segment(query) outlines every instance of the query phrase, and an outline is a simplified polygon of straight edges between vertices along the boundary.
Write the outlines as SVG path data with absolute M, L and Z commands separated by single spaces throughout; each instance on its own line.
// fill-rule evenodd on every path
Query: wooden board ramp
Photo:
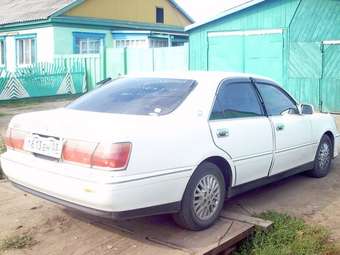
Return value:
M 185 230 L 175 225 L 171 217 L 167 215 L 142 218 L 124 221 L 112 221 L 104 219 L 100 219 L 85 215 L 81 215 L 73 211 L 69 211 L 73 217 L 88 219 L 90 224 L 103 228 L 115 234 L 119 234 L 127 246 L 135 247 L 134 255 L 182 255 L 229 254 L 233 251 L 233 247 L 252 233 L 255 229 L 255 225 L 259 226 L 263 229 L 270 227 L 271 223 L 263 220 L 226 211 L 223 211 L 216 224 L 206 230 L 197 232 Z M 108 254 L 129 254 L 114 246 L 114 252 Z

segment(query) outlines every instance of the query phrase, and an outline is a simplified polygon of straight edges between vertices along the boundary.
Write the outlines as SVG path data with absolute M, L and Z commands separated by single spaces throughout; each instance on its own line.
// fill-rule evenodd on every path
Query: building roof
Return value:
M 175 0 L 168 0 L 174 7 L 192 23 L 194 23 L 195 22 L 193 18 L 181 7 L 179 7 L 181 6 L 177 4 Z
M 30 21 L 34 21 L 45 20 L 58 11 L 68 6 L 77 0 L 0 0 L 0 25 L 10 24 L 15 23 L 21 23 Z
M 31 22 L 45 20 L 49 19 L 51 16 L 61 14 L 66 11 L 79 4 L 83 3 L 86 0 L 0 0 L 0 26 L 5 25 L 17 23 Z M 172 5 L 175 8 L 185 16 L 190 22 L 194 22 L 192 18 L 173 0 L 168 0 Z
M 204 21 L 195 23 L 186 27 L 185 30 L 185 31 L 189 31 L 193 29 L 197 28 L 204 25 L 220 19 L 235 13 L 263 2 L 265 2 L 265 0 L 249 0 L 245 2 L 235 6 L 222 12 L 219 14 L 209 19 L 205 20 Z

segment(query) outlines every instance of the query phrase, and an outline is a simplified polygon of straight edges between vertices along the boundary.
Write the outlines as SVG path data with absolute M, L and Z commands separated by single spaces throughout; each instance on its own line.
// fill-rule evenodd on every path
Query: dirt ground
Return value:
M 59 99 L 59 100 L 43 102 L 35 103 L 23 103 L 16 105 L 0 105 L 0 135 L 4 135 L 6 131 L 8 123 L 13 116 L 19 113 L 20 113 L 45 110 L 49 109 L 53 109 L 65 106 L 66 105 L 72 101 L 71 99 Z
M 149 249 L 151 243 L 147 240 L 142 240 L 138 238 L 124 238 L 131 233 L 125 230 L 115 227 L 109 222 L 87 217 L 78 213 L 67 210 L 59 206 L 24 193 L 12 187 L 8 182 L 0 181 L 0 240 L 13 235 L 23 234 L 33 236 L 37 243 L 33 247 L 21 250 L 8 250 L 4 254 L 16 255 L 39 254 L 43 255 L 50 254 L 141 254 Z M 224 206 L 232 211 L 252 214 L 270 210 L 287 213 L 304 219 L 308 222 L 326 226 L 332 232 L 332 236 L 335 241 L 340 243 L 340 157 L 334 160 L 330 175 L 322 179 L 313 179 L 301 174 L 244 194 L 226 202 Z M 32 111 L 60 107 L 68 103 L 68 99 L 55 102 L 17 107 L 0 107 L 0 113 L 6 114 L 0 117 L 0 133 L 3 133 L 10 118 L 14 114 L 25 111 Z M 171 253 L 161 245 L 153 246 L 153 252 L 148 254 L 182 254 L 174 249 Z M 163 219 L 169 222 L 169 216 L 158 216 L 157 219 Z M 340 115 L 337 119 L 340 128 Z

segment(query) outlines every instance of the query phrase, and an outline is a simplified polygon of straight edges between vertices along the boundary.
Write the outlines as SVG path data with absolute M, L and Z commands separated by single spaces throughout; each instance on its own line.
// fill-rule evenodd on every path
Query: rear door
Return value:
M 310 121 L 308 116 L 300 114 L 296 102 L 280 87 L 268 81 L 257 81 L 256 85 L 264 102 L 269 118 L 272 124 L 275 137 L 275 151 L 273 165 L 269 175 L 274 175 L 296 167 L 313 161 L 314 157 L 314 146 L 312 143 L 312 130 Z
M 269 120 L 265 115 L 261 105 L 255 88 L 249 79 L 229 80 L 222 82 L 218 90 L 209 122 L 212 134 L 215 144 L 232 158 L 236 168 L 236 181 L 234 185 L 242 184 L 267 176 L 272 161 L 273 145 L 272 128 Z

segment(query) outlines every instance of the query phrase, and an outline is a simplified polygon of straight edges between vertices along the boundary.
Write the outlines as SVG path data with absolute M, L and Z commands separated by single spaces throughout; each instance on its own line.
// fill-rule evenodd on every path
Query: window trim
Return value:
M 263 106 L 268 117 L 282 116 L 280 115 L 272 115 L 268 114 L 267 106 L 266 105 L 263 99 L 260 91 L 258 87 L 258 84 L 265 84 L 273 87 L 276 88 L 289 98 L 295 106 L 299 114 L 300 114 L 300 112 L 297 101 L 284 89 L 279 85 L 278 84 L 268 80 L 260 79 L 253 79 L 253 82 L 256 89 L 258 93 L 258 95 L 263 103 Z
M 212 105 L 211 106 L 208 117 L 208 121 L 221 121 L 232 120 L 243 119 L 260 118 L 267 117 L 265 108 L 261 101 L 262 100 L 259 96 L 257 89 L 253 83 L 252 79 L 249 77 L 250 78 L 240 77 L 234 77 L 232 78 L 226 78 L 222 80 L 221 81 L 218 86 L 216 90 Z M 216 102 L 220 103 L 221 104 L 219 100 L 218 99 L 218 95 L 221 88 L 224 84 L 228 85 L 236 83 L 243 83 L 246 82 L 252 87 L 257 99 L 262 115 L 258 116 L 246 117 L 226 118 L 220 119 L 211 119 L 211 116 Z
M 23 35 L 19 35 L 15 36 L 15 62 L 17 67 L 24 67 L 36 64 L 38 62 L 37 57 L 37 34 L 21 34 Z M 19 60 L 18 43 L 19 40 L 23 40 L 24 39 L 32 39 L 35 41 L 34 46 L 34 55 L 31 56 L 34 56 L 35 61 L 29 64 L 19 64 Z
M 164 7 L 156 6 L 156 11 L 155 15 L 156 13 L 155 17 L 156 15 L 155 20 L 156 22 L 154 23 L 159 24 L 165 24 L 165 12 Z M 162 22 L 158 21 L 158 10 L 162 10 L 163 14 L 162 18 Z
M 6 37 L 4 36 L 0 36 L 0 41 L 2 41 L 4 46 L 4 51 L 2 52 L 4 60 L 4 63 L 2 64 L 0 59 L 0 68 L 6 68 L 7 64 L 7 60 L 6 55 L 7 57 L 6 50 Z M 1 51 L 1 47 L 0 49 Z
M 77 47 L 76 41 L 78 40 L 76 39 L 89 39 L 100 40 L 102 49 L 100 49 L 100 51 L 104 49 L 105 47 L 105 43 L 106 33 L 102 33 L 82 32 L 72 32 L 73 40 L 73 54 L 80 54 L 80 47 Z M 99 53 L 95 53 L 93 54 L 97 54 Z

